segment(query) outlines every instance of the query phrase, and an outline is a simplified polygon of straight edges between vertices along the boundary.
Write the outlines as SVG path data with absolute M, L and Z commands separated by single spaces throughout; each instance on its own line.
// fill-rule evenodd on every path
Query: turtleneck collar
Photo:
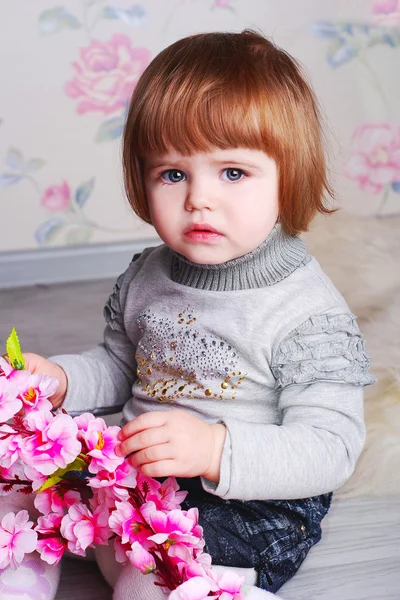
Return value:
M 182 255 L 172 251 L 172 278 L 174 282 L 194 288 L 213 291 L 224 291 L 260 288 L 270 286 L 284 279 L 301 265 L 307 263 L 310 259 L 306 244 L 298 236 L 288 236 L 283 232 L 280 224 L 276 224 L 264 242 L 254 250 L 242 256 L 220 264 L 199 264 L 191 262 Z

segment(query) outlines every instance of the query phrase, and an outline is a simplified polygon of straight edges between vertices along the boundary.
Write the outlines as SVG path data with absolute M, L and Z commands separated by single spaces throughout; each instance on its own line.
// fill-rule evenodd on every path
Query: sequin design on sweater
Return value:
M 207 332 L 201 332 L 194 311 L 188 307 L 173 318 L 153 313 L 149 310 L 142 312 L 138 317 L 137 323 L 141 333 L 136 352 L 137 370 L 138 379 L 136 383 L 149 398 L 157 399 L 161 403 L 167 402 L 172 403 L 177 399 L 182 397 L 204 399 L 234 400 L 241 385 L 247 375 L 240 366 L 241 358 L 235 348 L 225 340 Z

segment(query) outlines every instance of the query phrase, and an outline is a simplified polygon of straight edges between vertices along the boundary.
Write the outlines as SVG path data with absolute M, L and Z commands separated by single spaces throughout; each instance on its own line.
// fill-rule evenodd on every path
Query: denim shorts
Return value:
M 225 500 L 204 491 L 199 478 L 192 479 L 177 479 L 181 488 L 189 492 L 181 507 L 185 510 L 194 507 L 199 508 L 199 523 L 202 527 L 206 544 L 205 551 L 211 555 L 214 564 L 235 567 L 255 568 L 257 574 L 257 586 L 274 593 L 296 573 L 312 546 L 321 539 L 321 522 L 329 509 L 332 497 L 331 493 L 304 499 L 281 501 L 255 501 Z

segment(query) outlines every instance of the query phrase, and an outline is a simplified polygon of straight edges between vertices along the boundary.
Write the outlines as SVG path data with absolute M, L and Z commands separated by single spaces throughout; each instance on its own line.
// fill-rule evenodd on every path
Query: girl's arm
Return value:
M 119 412 L 132 394 L 132 386 L 136 376 L 135 350 L 124 331 L 115 331 L 107 324 L 104 334 L 104 342 L 96 347 L 79 355 L 63 355 L 51 357 L 50 360 L 62 367 L 67 377 L 67 392 L 62 406 L 70 413 L 89 412 L 103 415 L 109 413 Z
M 363 416 L 363 385 L 374 382 L 368 373 L 369 363 L 361 336 L 354 321 L 349 327 L 349 314 L 343 315 L 325 315 L 325 319 L 311 319 L 285 338 L 275 354 L 280 359 L 273 369 L 280 395 L 278 408 L 282 416 L 281 425 L 253 423 L 227 418 L 223 419 L 227 432 L 221 463 L 219 485 L 203 480 L 205 490 L 225 498 L 246 500 L 293 499 L 309 497 L 329 492 L 341 486 L 352 473 L 365 441 L 365 428 Z
M 54 356 L 49 359 L 60 366 L 67 375 L 67 392 L 62 406 L 70 413 L 89 411 L 95 414 L 102 414 L 118 412 L 132 395 L 132 386 L 136 378 L 135 347 L 130 340 L 125 329 L 125 315 L 127 295 L 130 283 L 137 273 L 138 269 L 137 259 L 141 255 L 135 255 L 129 267 L 118 279 L 104 309 L 106 324 L 103 343 L 90 350 L 78 355 L 66 355 Z

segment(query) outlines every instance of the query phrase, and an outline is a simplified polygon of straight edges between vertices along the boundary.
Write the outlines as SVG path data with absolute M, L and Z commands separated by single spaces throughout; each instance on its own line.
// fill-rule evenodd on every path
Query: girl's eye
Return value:
M 232 168 L 228 168 L 223 170 L 223 179 L 233 182 L 238 181 L 243 178 L 246 174 L 240 169 Z
M 166 183 L 178 183 L 184 180 L 186 176 L 185 175 L 182 171 L 175 169 L 170 169 L 166 171 L 164 171 L 161 175 L 161 179 Z

